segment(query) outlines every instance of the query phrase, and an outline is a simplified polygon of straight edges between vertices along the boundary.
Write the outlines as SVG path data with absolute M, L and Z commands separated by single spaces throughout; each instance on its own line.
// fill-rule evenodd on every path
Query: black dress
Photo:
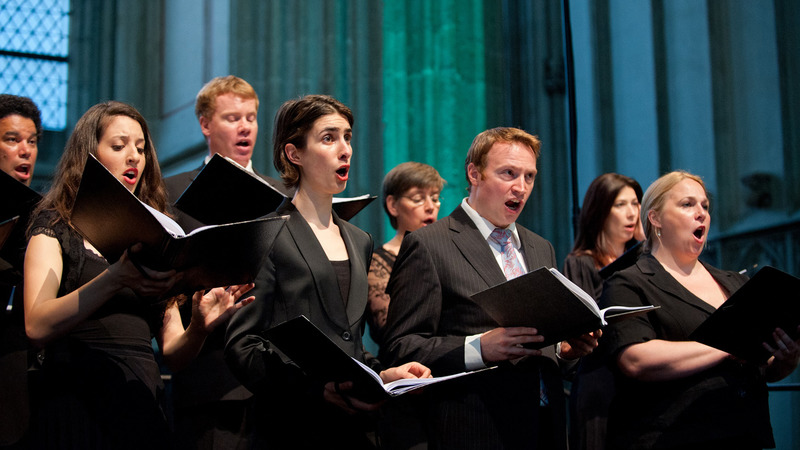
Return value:
M 636 381 L 617 372 L 617 394 L 611 406 L 608 425 L 608 448 L 642 449 L 661 448 L 681 449 L 742 448 L 762 449 L 774 447 L 769 411 L 767 387 L 762 369 L 754 365 L 725 360 L 717 365 L 690 376 L 668 381 L 652 382 Z M 658 310 L 609 325 L 605 330 L 598 352 L 607 355 L 611 364 L 621 350 L 630 345 L 656 339 L 687 342 L 692 331 L 716 310 L 695 296 L 674 279 L 651 254 L 643 254 L 635 265 L 619 272 L 606 283 L 600 302 L 601 308 L 609 305 L 640 306 L 646 304 L 661 306 Z M 723 289 L 730 295 L 746 281 L 747 277 L 734 272 L 723 271 L 704 264 L 706 269 Z
M 108 301 L 86 320 L 78 325 L 65 336 L 49 344 L 38 356 L 39 369 L 30 373 L 33 409 L 32 424 L 32 443 L 34 448 L 74 448 L 78 449 L 123 448 L 164 448 L 169 446 L 169 431 L 162 408 L 163 386 L 151 343 L 151 330 L 160 327 L 163 307 L 140 298 L 129 288 Z M 72 292 L 98 275 L 110 265 L 105 260 L 86 248 L 80 235 L 62 222 L 52 226 L 53 212 L 45 212 L 33 219 L 32 235 L 44 234 L 56 238 L 61 246 L 63 267 L 59 296 Z

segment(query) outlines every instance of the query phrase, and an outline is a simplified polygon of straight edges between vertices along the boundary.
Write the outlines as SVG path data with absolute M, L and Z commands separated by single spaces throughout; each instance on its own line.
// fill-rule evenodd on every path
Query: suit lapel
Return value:
M 538 259 L 540 258 L 535 258 L 537 250 L 534 246 L 532 237 L 528 236 L 529 231 L 521 226 L 517 225 L 516 229 L 521 242 L 522 253 L 528 272 L 532 272 L 542 266 Z
M 450 216 L 450 229 L 453 242 L 467 261 L 474 269 L 478 276 L 482 278 L 489 287 L 505 282 L 506 278 L 496 260 L 489 245 L 466 212 L 459 205 Z
M 337 288 L 333 289 L 324 289 L 320 287 L 338 287 L 338 280 L 332 266 L 313 232 L 303 217 L 287 198 L 278 209 L 279 213 L 284 214 L 288 213 L 290 217 L 286 225 L 302 258 L 308 267 L 319 300 L 329 319 L 343 329 L 349 328 L 349 324 L 341 295 L 341 291 Z
M 346 312 L 348 325 L 352 326 L 361 320 L 366 309 L 366 305 L 368 296 L 368 288 L 366 275 L 368 262 L 364 260 L 364 256 L 362 251 L 356 247 L 356 243 L 348 224 L 333 213 L 334 221 L 339 228 L 347 249 L 350 265 L 350 284 Z
M 697 297 L 681 285 L 675 278 L 670 275 L 652 255 L 648 253 L 638 259 L 637 264 L 643 273 L 650 276 L 649 281 L 654 286 L 678 301 L 688 304 L 709 314 L 714 312 L 715 308 Z

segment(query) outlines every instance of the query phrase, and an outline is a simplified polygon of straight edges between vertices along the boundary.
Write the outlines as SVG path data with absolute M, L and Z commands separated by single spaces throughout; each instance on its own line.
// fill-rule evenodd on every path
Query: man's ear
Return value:
M 481 177 L 481 174 L 477 167 L 474 163 L 470 163 L 467 167 L 467 175 L 470 185 L 476 186 Z
M 211 135 L 211 131 L 209 127 L 210 123 L 209 119 L 203 116 L 199 116 L 199 122 L 201 129 L 202 134 L 207 138 Z
M 298 148 L 293 144 L 289 143 L 285 145 L 284 150 L 285 155 L 288 161 L 298 166 L 301 166 L 300 159 L 300 153 Z
M 388 211 L 390 215 L 394 217 L 398 217 L 399 214 L 396 207 L 396 204 L 399 199 L 392 195 L 388 195 L 386 198 L 386 206 Z

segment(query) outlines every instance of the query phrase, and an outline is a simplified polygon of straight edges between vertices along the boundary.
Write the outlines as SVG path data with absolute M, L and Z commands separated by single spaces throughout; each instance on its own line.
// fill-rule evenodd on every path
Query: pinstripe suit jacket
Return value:
M 469 295 L 505 281 L 505 277 L 488 244 L 464 210 L 459 205 L 450 216 L 406 236 L 394 266 L 387 290 L 391 298 L 386 329 L 386 345 L 381 354 L 382 362 L 393 365 L 416 360 L 430 367 L 436 376 L 465 371 L 464 348 L 465 337 L 490 330 L 498 326 Z M 428 421 L 433 425 L 429 438 L 442 448 L 535 448 L 539 432 L 553 433 L 559 448 L 566 448 L 566 422 L 561 372 L 553 348 L 546 348 L 544 356 L 526 359 L 516 364 L 504 363 L 497 369 L 432 387 L 426 391 Z M 556 267 L 555 253 L 551 243 L 519 225 L 518 231 L 526 264 L 530 270 L 543 266 Z M 539 377 L 540 371 L 544 379 L 556 419 L 553 429 L 537 430 L 539 407 Z

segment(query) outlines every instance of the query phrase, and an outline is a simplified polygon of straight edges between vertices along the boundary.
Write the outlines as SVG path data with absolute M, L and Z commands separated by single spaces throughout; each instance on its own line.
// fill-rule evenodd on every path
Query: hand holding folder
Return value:
M 348 395 L 368 403 L 376 403 L 433 384 L 482 371 L 463 372 L 441 377 L 401 379 L 384 384 L 379 375 L 361 362 L 348 355 L 308 319 L 301 315 L 269 329 L 263 336 L 301 368 L 309 377 L 322 383 L 335 382 L 353 382 L 353 389 L 346 391 Z
M 138 243 L 144 247 L 134 257 L 134 261 L 142 266 L 161 271 L 175 270 L 182 273 L 181 281 L 170 293 L 193 292 L 200 289 L 249 283 L 254 280 L 264 258 L 285 222 L 285 217 L 263 218 L 235 223 L 202 227 L 186 235 L 175 221 L 140 201 L 95 158 L 90 156 L 87 160 L 71 219 L 73 226 L 111 263 L 117 261 L 125 250 Z
M 472 295 L 471 298 L 483 308 L 501 327 L 528 327 L 537 328 L 538 334 L 544 337 L 544 342 L 528 345 L 533 348 L 541 348 L 588 333 L 601 328 L 610 322 L 654 310 L 656 306 L 629 307 L 613 306 L 600 310 L 591 296 L 577 286 L 555 269 L 542 267 L 521 276 Z
M 774 346 L 772 334 L 776 328 L 781 328 L 794 340 L 799 339 L 797 328 L 800 322 L 800 279 L 770 266 L 765 266 L 735 292 L 689 336 L 694 340 L 727 352 L 741 359 L 757 363 L 765 363 L 771 355 L 762 345 L 764 341 Z

